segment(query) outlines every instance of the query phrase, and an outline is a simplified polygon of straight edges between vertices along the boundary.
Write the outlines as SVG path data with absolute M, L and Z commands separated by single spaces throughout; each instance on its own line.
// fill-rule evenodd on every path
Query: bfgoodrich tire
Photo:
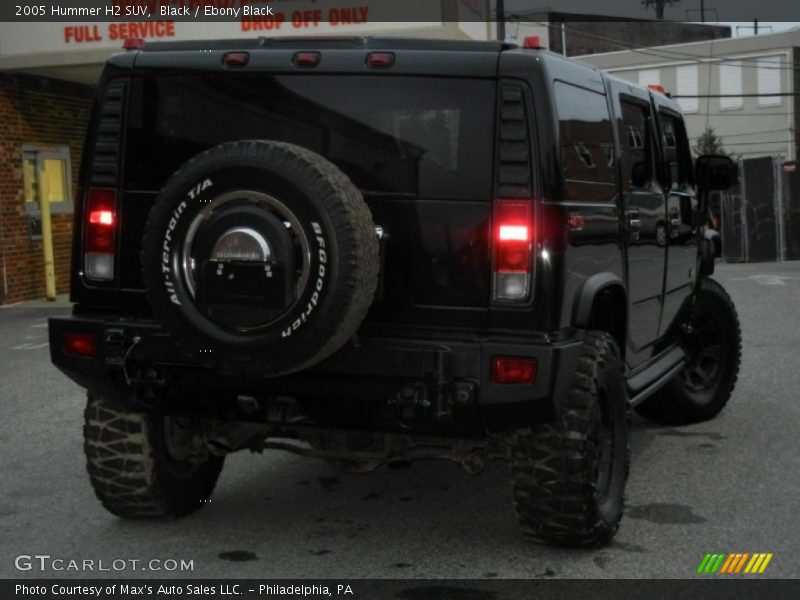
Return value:
M 510 435 L 511 453 L 510 467 L 514 504 L 523 532 L 543 543 L 566 546 L 598 546 L 608 543 L 616 533 L 623 513 L 623 498 L 629 463 L 628 433 L 629 429 L 629 414 L 627 396 L 618 349 L 612 337 L 604 332 L 587 332 L 582 334 L 583 344 L 573 383 L 554 421 L 515 431 Z
M 685 368 L 660 391 L 636 407 L 638 413 L 660 423 L 676 425 L 695 423 L 712 419 L 721 412 L 729 400 L 737 381 L 741 357 L 741 330 L 736 309 L 725 289 L 712 279 L 703 279 L 696 302 L 693 321 L 688 330 L 682 333 L 682 339 L 687 355 Z
M 371 305 L 378 278 L 378 242 L 371 214 L 358 189 L 337 167 L 319 155 L 295 145 L 271 141 L 243 141 L 214 147 L 186 163 L 172 176 L 158 196 L 148 218 L 142 249 L 142 266 L 147 295 L 156 318 L 188 355 L 220 372 L 273 377 L 318 363 L 346 343 L 355 333 Z
M 182 516 L 199 509 L 209 500 L 223 465 L 224 458 L 212 455 L 203 444 L 192 422 L 134 410 L 119 400 L 89 393 L 85 412 L 84 445 L 90 479 L 97 496 L 108 511 L 120 517 L 149 519 Z

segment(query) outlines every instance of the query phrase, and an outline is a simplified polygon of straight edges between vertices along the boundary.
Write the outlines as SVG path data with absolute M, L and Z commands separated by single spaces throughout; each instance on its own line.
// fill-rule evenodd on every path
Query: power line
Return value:
M 713 94 L 691 95 L 672 95 L 672 99 L 679 99 L 683 98 L 688 99 L 723 98 L 757 98 L 780 97 L 793 97 L 800 94 L 792 92 L 787 92 L 783 93 L 751 93 L 729 94 Z
M 724 137 L 728 138 L 733 137 L 740 137 L 762 135 L 772 134 L 779 133 L 787 133 L 789 128 L 782 128 L 782 129 L 763 131 L 741 133 L 725 134 L 715 134 L 719 137 Z M 688 139 L 699 139 L 700 135 L 696 137 L 691 137 Z
M 750 151 L 734 151 L 733 154 L 742 156 L 747 155 L 770 156 L 774 156 L 776 155 L 781 156 L 785 156 L 784 155 L 774 151 L 766 151 L 752 150 Z
M 588 38 L 600 40 L 636 53 L 672 61 L 679 59 L 698 64 L 722 64 L 734 61 L 740 62 L 742 68 L 749 68 L 769 70 L 780 70 L 795 71 L 800 70 L 800 65 L 786 66 L 772 66 L 760 64 L 758 60 L 747 59 L 729 55 L 725 56 L 706 58 L 692 54 L 666 49 L 662 47 L 645 46 L 641 47 L 608 37 L 579 30 L 565 26 L 565 30 L 570 33 Z M 520 15 L 511 15 L 521 21 L 532 23 L 549 28 L 554 26 L 549 23 L 533 20 Z M 710 40 L 713 49 L 713 43 L 720 40 Z
M 793 144 L 797 142 L 794 140 L 788 140 L 768 141 L 737 142 L 735 141 L 727 142 L 728 145 L 733 146 L 739 146 L 772 145 L 780 145 Z M 699 138 L 688 138 L 691 140 L 696 140 Z
M 735 111 L 731 111 L 732 112 L 717 113 L 713 115 L 714 118 L 723 117 L 734 117 L 738 118 L 745 117 L 782 117 L 794 115 L 796 113 L 790 112 L 775 112 L 771 113 L 763 112 L 756 113 L 748 112 L 750 113 Z M 684 118 L 704 118 L 705 114 L 695 113 L 684 113 Z

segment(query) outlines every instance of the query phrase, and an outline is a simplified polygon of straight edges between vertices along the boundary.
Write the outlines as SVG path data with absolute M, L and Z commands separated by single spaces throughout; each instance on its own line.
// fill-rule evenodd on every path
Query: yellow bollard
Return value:
M 41 189 L 39 191 L 39 204 L 42 222 L 42 238 L 46 283 L 46 293 L 48 301 L 56 301 L 56 285 L 54 265 L 54 256 L 52 234 L 52 225 L 49 199 L 46 192 L 43 193 Z

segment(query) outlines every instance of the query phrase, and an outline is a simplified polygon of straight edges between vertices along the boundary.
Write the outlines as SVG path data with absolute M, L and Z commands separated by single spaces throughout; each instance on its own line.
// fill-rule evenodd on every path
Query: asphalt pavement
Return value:
M 331 470 L 321 461 L 273 451 L 258 455 L 240 453 L 229 457 L 212 501 L 199 512 L 181 520 L 153 522 L 124 521 L 104 512 L 91 490 L 85 470 L 81 434 L 84 392 L 49 364 L 46 318 L 69 310 L 66 304 L 28 303 L 0 310 L 0 577 L 144 577 L 245 578 L 691 578 L 706 553 L 762 552 L 775 554 L 762 577 L 800 578 L 800 358 L 800 262 L 718 266 L 717 279 L 729 290 L 739 310 L 744 336 L 742 369 L 729 407 L 714 421 L 690 427 L 663 427 L 635 418 L 632 436 L 632 461 L 625 516 L 615 542 L 600 550 L 567 550 L 534 545 L 519 533 L 511 504 L 506 464 L 496 461 L 481 475 L 472 477 L 451 462 L 425 461 L 400 470 L 384 468 L 370 475 L 346 475 Z M 48 555 L 66 570 L 40 570 L 31 555 Z M 69 560 L 90 560 L 94 569 L 81 572 L 69 569 Z M 176 564 L 191 561 L 192 571 L 165 571 Z M 142 570 L 144 564 L 162 570 Z

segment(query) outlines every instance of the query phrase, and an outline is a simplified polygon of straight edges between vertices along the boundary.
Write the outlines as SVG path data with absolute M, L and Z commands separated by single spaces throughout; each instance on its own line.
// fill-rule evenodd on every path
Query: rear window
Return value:
M 128 190 L 157 190 L 182 163 L 203 150 L 225 142 L 246 139 L 268 139 L 295 143 L 323 155 L 341 168 L 365 192 L 436 199 L 488 198 L 491 194 L 492 150 L 495 87 L 492 81 L 439 78 L 318 75 L 248 76 L 176 76 L 138 77 L 133 86 L 128 123 L 125 184 Z

